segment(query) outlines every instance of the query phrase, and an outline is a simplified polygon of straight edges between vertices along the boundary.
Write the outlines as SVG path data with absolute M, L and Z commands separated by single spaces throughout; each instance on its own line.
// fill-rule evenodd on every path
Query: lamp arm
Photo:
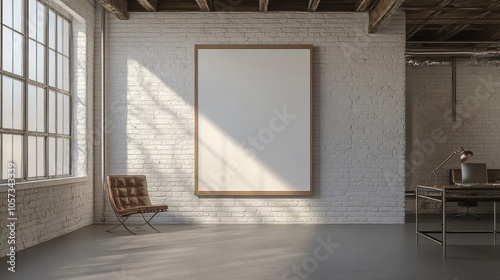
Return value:
M 433 170 L 434 174 L 437 175 L 436 172 L 448 161 L 456 154 L 462 151 L 458 150 L 456 151 L 455 151 L 448 156 L 440 165 Z

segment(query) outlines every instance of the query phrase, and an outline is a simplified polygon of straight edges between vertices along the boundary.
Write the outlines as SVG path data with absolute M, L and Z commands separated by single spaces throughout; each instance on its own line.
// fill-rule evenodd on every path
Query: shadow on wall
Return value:
M 186 92 L 181 91 L 185 84 L 178 85 L 179 81 L 175 78 L 179 75 L 192 76 L 193 67 L 171 61 L 162 63 L 157 67 L 149 68 L 143 64 L 157 65 L 148 59 L 142 58 L 130 58 L 119 63 L 113 63 L 113 67 L 126 69 L 127 83 L 118 82 L 123 73 L 116 73 L 117 77 L 108 76 L 109 81 L 107 103 L 107 123 L 106 127 L 107 143 L 107 158 L 108 174 L 145 174 L 148 179 L 149 190 L 153 203 L 164 203 L 176 210 L 165 214 L 156 221 L 183 223 L 192 223 L 198 221 L 190 212 L 204 212 L 200 220 L 206 222 L 209 212 L 213 212 L 213 222 L 220 222 L 219 209 L 229 212 L 228 205 L 241 213 L 246 211 L 233 207 L 251 207 L 255 210 L 247 219 L 249 223 L 265 221 L 274 214 L 257 211 L 257 207 L 270 206 L 280 208 L 289 216 L 295 218 L 301 217 L 300 213 L 292 207 L 285 207 L 289 198 L 280 203 L 281 197 L 255 199 L 251 197 L 228 201 L 221 197 L 199 198 L 194 195 L 194 91 Z M 176 75 L 171 75 L 163 69 L 177 69 Z M 108 203 L 108 217 L 113 217 Z M 195 80 L 187 79 L 193 84 Z M 308 195 L 307 200 L 314 198 Z M 185 57 L 193 57 L 185 53 Z

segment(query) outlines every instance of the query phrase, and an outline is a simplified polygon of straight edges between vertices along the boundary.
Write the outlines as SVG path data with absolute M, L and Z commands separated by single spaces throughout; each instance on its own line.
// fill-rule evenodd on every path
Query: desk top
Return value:
M 471 200 L 479 202 L 500 202 L 500 185 L 496 184 L 485 184 L 483 185 L 466 186 L 446 185 L 434 185 L 430 186 L 424 185 L 417 185 L 416 194 L 418 197 L 437 200 L 441 199 L 443 194 L 447 197 L 446 202 L 452 202 L 469 201 Z M 427 193 L 423 195 L 419 193 L 419 189 Z
M 465 186 L 449 185 L 417 185 L 417 187 L 426 189 L 430 190 L 441 191 L 461 191 L 465 192 L 470 191 L 500 191 L 500 184 L 482 184 L 480 185 Z

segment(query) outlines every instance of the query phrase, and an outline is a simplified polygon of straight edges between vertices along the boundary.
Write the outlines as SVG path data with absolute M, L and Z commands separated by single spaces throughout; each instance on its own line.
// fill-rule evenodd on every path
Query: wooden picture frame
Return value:
M 195 194 L 201 196 L 284 196 L 311 195 L 313 190 L 312 177 L 312 87 L 313 45 L 195 45 Z

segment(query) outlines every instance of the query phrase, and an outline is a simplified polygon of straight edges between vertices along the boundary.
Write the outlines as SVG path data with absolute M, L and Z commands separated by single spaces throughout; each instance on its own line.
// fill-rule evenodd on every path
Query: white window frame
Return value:
M 0 114 L 0 163 L 2 166 L 0 170 L 0 183 L 6 181 L 5 174 L 6 167 L 2 165 L 4 152 L 3 149 L 3 135 L 19 135 L 23 137 L 22 154 L 22 166 L 16 166 L 16 170 L 22 170 L 22 177 L 16 176 L 16 181 L 36 181 L 57 178 L 66 178 L 74 176 L 73 165 L 73 141 L 74 137 L 73 126 L 73 62 L 74 58 L 73 45 L 73 26 L 72 19 L 49 5 L 44 0 L 36 0 L 37 3 L 45 6 L 45 16 L 44 27 L 45 31 L 44 40 L 44 81 L 41 82 L 29 79 L 29 45 L 30 41 L 29 30 L 30 21 L 29 14 L 29 6 L 30 0 L 13 0 L 16 1 L 23 1 L 23 60 L 23 72 L 21 76 L 10 72 L 3 69 L 3 57 L 0 57 L 0 88 L 3 90 L 3 76 L 22 82 L 22 108 L 23 125 L 22 129 L 4 128 L 2 121 L 2 114 Z M 68 81 L 67 90 L 60 89 L 57 85 L 57 69 L 59 66 L 57 62 L 55 64 L 56 82 L 55 86 L 49 86 L 49 10 L 56 14 L 56 31 L 59 17 L 68 22 L 68 51 L 67 56 L 58 50 L 57 45 L 57 33 L 56 36 L 55 53 L 56 57 L 60 54 L 65 56 L 68 60 Z M 39 88 L 43 88 L 44 94 L 44 131 L 28 131 L 28 89 L 30 85 Z M 56 129 L 55 133 L 49 132 L 49 91 L 54 92 L 57 97 L 67 96 L 69 108 L 67 130 L 68 134 L 62 134 L 57 129 L 57 109 L 55 115 L 56 119 L 55 123 Z M 29 137 L 44 137 L 44 176 L 28 177 L 28 141 Z M 68 143 L 67 155 L 67 172 L 62 172 L 65 174 L 57 174 L 57 165 L 55 175 L 50 175 L 49 168 L 51 164 L 49 151 L 49 137 L 55 139 L 56 145 L 55 152 L 56 160 L 52 164 L 59 164 L 57 158 L 57 147 L 58 139 L 67 139 Z M 0 33 L 0 53 L 3 53 L 3 30 L 4 26 L 3 17 L 2 5 L 4 0 L 0 0 Z M 3 102 L 3 92 L 0 96 L 0 111 L 1 113 Z M 56 98 L 56 107 L 58 103 Z M 34 43 L 38 43 L 37 39 Z M 62 153 L 65 153 L 64 148 Z

